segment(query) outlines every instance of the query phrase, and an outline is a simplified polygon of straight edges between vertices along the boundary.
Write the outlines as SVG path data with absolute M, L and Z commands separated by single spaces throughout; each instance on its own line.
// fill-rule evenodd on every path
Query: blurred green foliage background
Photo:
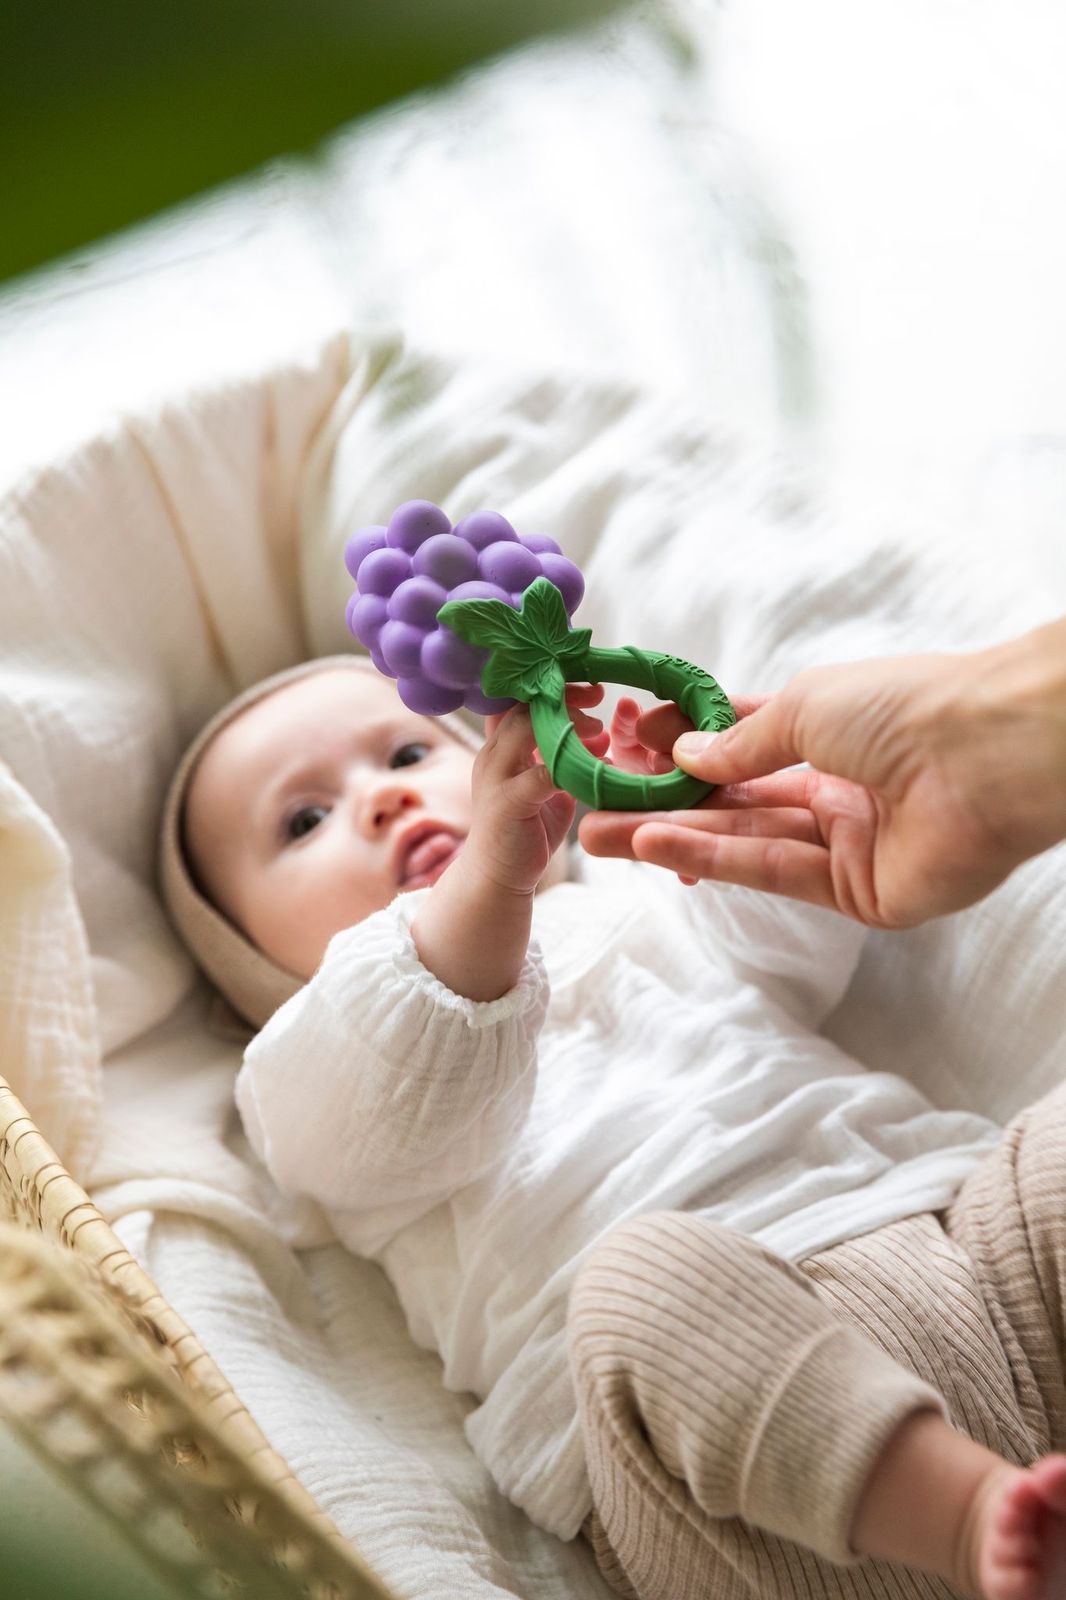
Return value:
M 2 0 L 0 15 L 0 280 L 13 276 L 243 173 L 282 153 L 308 151 L 333 129 L 397 97 L 445 79 L 460 69 L 541 32 L 585 24 L 620 8 L 621 0 L 169 0 Z

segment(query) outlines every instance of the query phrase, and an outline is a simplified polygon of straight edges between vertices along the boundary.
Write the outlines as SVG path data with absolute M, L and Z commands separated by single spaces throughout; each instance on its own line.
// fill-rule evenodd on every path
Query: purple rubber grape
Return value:
M 389 617 L 428 631 L 436 626 L 437 613 L 449 598 L 448 590 L 427 576 L 415 576 L 401 583 L 393 593 L 388 602 Z
M 541 571 L 559 590 L 562 596 L 567 615 L 571 616 L 579 604 L 584 594 L 584 579 L 579 568 L 565 557 L 546 553 L 539 557 Z
M 347 570 L 353 579 L 357 579 L 360 565 L 363 559 L 373 551 L 384 547 L 386 542 L 386 529 L 382 526 L 370 526 L 359 529 L 351 535 L 346 543 L 344 557 Z
M 388 525 L 387 534 L 387 544 L 411 554 L 432 536 L 451 533 L 451 524 L 445 512 L 433 503 L 425 500 L 412 500 L 403 504 L 394 511 Z
M 510 543 L 496 543 L 481 551 L 477 561 L 478 571 L 483 580 L 498 584 L 511 592 L 523 592 L 542 572 L 541 560 L 536 555 L 516 542 Z
M 488 657 L 488 650 L 475 648 L 454 634 L 449 628 L 441 626 L 424 638 L 421 649 L 421 670 L 424 677 L 437 686 L 465 691 L 479 682 L 481 670 Z
M 463 691 L 450 689 L 431 683 L 422 676 L 398 680 L 397 687 L 401 700 L 411 710 L 421 715 L 434 716 L 442 715 L 458 710 L 464 703 Z
M 412 677 L 420 671 L 420 656 L 426 636 L 422 629 L 400 620 L 388 620 L 381 630 L 377 647 L 393 675 L 397 677 Z
M 400 584 L 411 576 L 411 559 L 405 552 L 383 547 L 368 554 L 361 563 L 358 571 L 357 580 L 360 590 L 365 594 L 375 594 L 387 597 L 391 595 Z
M 417 549 L 413 558 L 413 566 L 416 574 L 425 575 L 449 589 L 478 577 L 478 558 L 474 550 L 464 539 L 450 533 L 434 536 Z
M 559 544 L 545 534 L 518 534 L 518 541 L 527 549 L 538 555 L 545 553 L 562 554 Z
M 514 604 L 513 597 L 507 591 L 498 585 L 480 580 L 473 580 L 459 585 L 447 596 L 451 600 L 479 600 L 486 599 L 499 600 L 509 604 Z
M 451 528 L 446 513 L 428 501 L 417 500 L 398 507 L 387 525 L 362 528 L 348 540 L 344 559 L 358 586 L 346 607 L 347 626 L 367 649 L 377 670 L 396 680 L 401 699 L 411 710 L 424 715 L 441 715 L 464 707 L 483 716 L 504 712 L 514 701 L 484 695 L 480 675 L 490 651 L 472 646 L 436 619 L 448 600 L 495 600 L 520 609 L 529 586 L 543 575 L 559 588 L 568 616 L 577 607 L 585 586 L 579 570 L 546 534 L 518 535 L 507 519 L 492 511 L 473 512 Z
M 466 692 L 463 704 L 466 709 L 477 714 L 484 715 L 501 714 L 512 707 L 515 703 L 512 699 L 487 697 L 480 689 L 471 689 Z
M 391 678 L 395 678 L 396 674 L 391 670 L 381 654 L 376 648 L 370 648 L 369 653 L 372 662 L 376 669 L 383 675 Z
M 350 629 L 357 639 L 370 650 L 376 649 L 380 632 L 388 618 L 387 603 L 383 597 L 375 594 L 357 594 L 351 612 Z
M 497 542 L 506 541 L 517 542 L 518 537 L 512 525 L 501 514 L 491 511 L 480 511 L 469 514 L 455 525 L 454 533 L 479 551 Z

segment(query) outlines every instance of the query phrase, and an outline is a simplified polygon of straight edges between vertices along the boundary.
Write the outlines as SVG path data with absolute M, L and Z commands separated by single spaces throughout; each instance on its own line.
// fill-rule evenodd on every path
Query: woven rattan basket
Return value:
M 5 1082 L 0 1078 L 0 1415 L 103 1512 L 161 1576 L 186 1596 L 246 1595 L 257 1600 L 394 1600 L 276 1453 L 211 1359 L 56 1157 Z

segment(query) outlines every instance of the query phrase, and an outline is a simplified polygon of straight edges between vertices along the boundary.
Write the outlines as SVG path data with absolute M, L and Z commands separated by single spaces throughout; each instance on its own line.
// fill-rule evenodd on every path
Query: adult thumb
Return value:
M 757 709 L 720 732 L 689 732 L 680 736 L 673 746 L 672 755 L 676 765 L 698 779 L 718 785 L 729 784 L 765 775 L 805 759 L 796 750 L 778 697 L 771 697 Z

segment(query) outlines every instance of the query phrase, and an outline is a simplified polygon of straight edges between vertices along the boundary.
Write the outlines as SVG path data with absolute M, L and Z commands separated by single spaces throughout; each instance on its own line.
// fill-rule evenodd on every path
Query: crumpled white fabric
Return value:
M 88 945 L 72 884 L 69 850 L 52 824 L 0 760 L 0 1012 L 0 1056 L 6 1081 L 25 1105 L 63 1163 L 77 1170 L 86 1170 L 96 1147 L 101 1091 L 100 1054 L 96 1009 L 90 978 Z
M 532 938 L 517 984 L 501 997 L 479 1003 L 452 993 L 420 960 L 412 929 L 430 890 L 415 890 L 333 938 L 314 977 L 278 1010 L 246 1049 L 235 1093 L 249 1142 L 282 1192 L 320 1205 L 343 1244 L 381 1264 L 398 1294 L 414 1340 L 440 1354 L 446 1386 L 475 1394 L 482 1404 L 466 1421 L 467 1437 L 503 1493 L 544 1529 L 570 1540 L 593 1505 L 567 1356 L 565 1304 L 583 1258 L 609 1229 L 643 1212 L 683 1209 L 742 1230 L 788 1260 L 798 1260 L 911 1214 L 941 1210 L 1002 1136 L 998 1124 L 965 1110 L 938 1111 L 899 1074 L 873 1073 L 817 1033 L 853 975 L 867 930 L 828 911 L 728 886 L 701 884 L 689 893 L 671 875 L 639 862 L 588 859 L 577 849 L 568 863 L 572 878 L 535 897 Z

